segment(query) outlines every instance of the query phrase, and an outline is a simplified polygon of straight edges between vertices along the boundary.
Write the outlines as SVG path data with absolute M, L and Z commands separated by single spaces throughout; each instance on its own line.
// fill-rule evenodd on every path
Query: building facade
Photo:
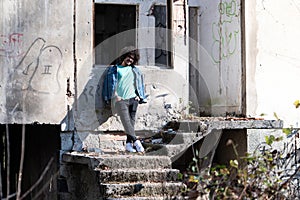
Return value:
M 107 130 L 121 130 L 120 123 L 104 106 L 101 96 L 102 75 L 106 68 L 118 55 L 119 50 L 124 46 L 133 45 L 140 49 L 141 57 L 139 65 L 145 76 L 146 90 L 148 97 L 148 103 L 139 107 L 137 130 L 154 130 L 165 124 L 171 116 L 177 113 L 194 113 L 199 116 L 223 116 L 227 115 L 244 116 L 258 116 L 262 114 L 272 119 L 274 111 L 285 117 L 289 125 L 297 125 L 298 114 L 290 103 L 297 99 L 297 84 L 293 84 L 299 73 L 297 61 L 297 48 L 295 44 L 298 32 L 296 19 L 299 12 L 299 5 L 294 1 L 290 4 L 278 1 L 276 5 L 269 1 L 248 1 L 233 0 L 229 1 L 207 0 L 95 0 L 91 1 L 75 0 L 55 1 L 25 0 L 19 1 L 3 0 L 0 4 L 2 10 L 0 24 L 0 77 L 0 121 L 3 138 L 7 138 L 5 131 L 10 133 L 9 141 L 20 141 L 23 124 L 27 133 L 26 147 L 37 145 L 30 153 L 41 151 L 47 145 L 53 146 L 40 156 L 41 162 L 36 161 L 33 165 L 38 169 L 50 162 L 52 155 L 57 155 L 54 160 L 59 163 L 59 155 L 65 151 L 79 150 L 85 145 L 93 145 L 89 137 Z M 1 142 L 1 150 L 6 151 L 5 142 Z M 193 109 L 187 110 L 186 106 L 191 103 Z M 59 164 L 54 164 L 52 170 L 56 171 Z M 20 149 L 13 151 L 17 157 Z M 38 138 L 40 147 L 34 142 Z M 283 8 L 290 12 L 280 12 Z M 29 156 L 28 160 L 36 160 Z M 1 158 L 3 164 L 5 158 Z

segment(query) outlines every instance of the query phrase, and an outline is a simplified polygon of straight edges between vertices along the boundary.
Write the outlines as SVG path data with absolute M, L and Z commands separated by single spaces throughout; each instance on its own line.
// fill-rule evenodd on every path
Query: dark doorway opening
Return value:
M 199 24 L 199 18 L 200 12 L 198 7 L 189 7 L 189 100 L 191 101 L 194 110 L 190 110 L 190 112 L 192 112 L 196 114 L 196 115 L 200 115 L 200 107 L 201 101 L 203 98 L 203 94 L 204 92 L 208 93 L 208 91 L 204 90 L 207 88 L 203 85 L 204 81 L 202 75 L 201 77 L 200 68 L 200 61 L 199 36 L 199 32 L 200 32 L 198 24 Z M 201 113 L 202 115 L 205 113 Z M 207 113 L 209 113 L 208 110 Z
M 166 66 L 170 67 L 170 57 L 167 45 L 168 45 L 168 38 L 167 19 L 167 11 L 166 6 L 154 6 L 153 13 L 154 18 L 155 16 L 155 48 L 156 46 L 155 53 L 155 65 L 158 66 Z
M 137 17 L 136 19 L 137 7 L 134 5 L 128 5 L 106 4 L 95 4 L 95 20 L 94 24 L 95 58 L 95 64 L 99 64 L 104 65 L 110 64 L 116 57 L 121 49 L 126 46 L 136 46 L 136 31 Z M 119 33 L 125 32 L 126 30 L 126 34 L 119 34 Z
M 33 124 L 31 125 L 25 125 L 25 151 L 22 178 L 21 191 L 23 196 L 28 190 L 26 197 L 23 199 L 57 199 L 57 181 L 59 169 L 59 162 L 60 138 L 60 125 L 49 125 Z M 1 139 L 0 144 L 0 150 L 1 154 L 0 158 L 1 166 L 1 172 L 2 198 L 7 198 L 7 183 L 9 182 L 9 194 L 16 194 L 19 171 L 20 167 L 22 139 L 22 124 L 1 125 L 0 126 L 0 135 Z M 9 199 L 16 199 L 15 196 Z

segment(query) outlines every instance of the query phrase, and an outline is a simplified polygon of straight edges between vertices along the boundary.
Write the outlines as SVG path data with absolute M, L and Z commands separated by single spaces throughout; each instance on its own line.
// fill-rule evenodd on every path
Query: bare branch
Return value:
M 25 149 L 25 124 L 22 124 L 22 136 L 21 153 L 20 166 L 18 180 L 17 196 L 16 199 L 19 200 L 20 200 L 21 190 L 22 177 L 24 161 Z
M 0 199 L 2 199 L 2 194 L 3 196 L 2 191 L 2 178 L 1 174 L 2 176 L 1 168 L 1 164 L 0 167 Z
M 39 195 L 46 189 L 47 186 L 48 188 L 48 184 L 53 180 L 53 176 L 55 178 L 59 175 L 59 171 L 58 171 L 50 178 L 52 179 L 48 180 L 48 182 L 44 184 L 43 188 L 33 197 L 32 196 L 32 200 L 38 199 Z
M 24 199 L 28 194 L 34 190 L 43 179 L 48 171 L 49 171 L 50 167 L 54 160 L 53 156 L 49 161 L 47 165 L 37 181 L 24 193 L 20 199 Z
M 8 199 L 10 192 L 10 148 L 9 131 L 9 127 L 7 123 L 6 125 L 6 150 L 7 148 L 6 152 L 7 158 L 6 156 L 6 160 L 5 164 L 6 163 L 7 178 L 6 182 L 7 180 L 7 188 L 6 195 L 8 200 L 9 198 Z
M 5 198 L 2 200 L 7 200 L 16 196 L 16 193 L 13 193 L 9 195 Z

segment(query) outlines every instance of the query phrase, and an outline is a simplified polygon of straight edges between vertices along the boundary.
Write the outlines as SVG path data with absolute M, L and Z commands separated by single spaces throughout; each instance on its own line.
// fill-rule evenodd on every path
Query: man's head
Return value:
M 126 47 L 122 49 L 120 53 L 119 62 L 122 63 L 124 62 L 126 65 L 135 65 L 137 64 L 140 57 L 138 49 L 134 48 L 136 47 L 130 46 L 128 47 Z

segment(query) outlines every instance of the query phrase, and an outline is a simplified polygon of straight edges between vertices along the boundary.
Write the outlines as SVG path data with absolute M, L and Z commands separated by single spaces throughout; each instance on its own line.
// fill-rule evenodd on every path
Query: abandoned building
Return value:
M 226 163 L 233 155 L 232 151 L 226 147 L 226 141 L 229 137 L 239 144 L 238 151 L 244 153 L 250 150 L 258 138 L 262 138 L 258 129 L 279 129 L 283 127 L 283 122 L 279 120 L 258 118 L 261 113 L 274 113 L 278 107 L 281 114 L 291 113 L 293 118 L 288 120 L 290 124 L 297 122 L 295 112 L 278 106 L 295 97 L 286 93 L 286 84 L 294 81 L 299 73 L 294 64 L 296 56 L 284 57 L 290 51 L 285 52 L 270 41 L 265 47 L 263 41 L 269 38 L 269 33 L 280 24 L 293 26 L 295 22 L 286 16 L 273 14 L 279 12 L 277 7 L 269 0 L 261 1 L 225 0 L 47 0 L 2 0 L 0 4 L 1 15 L 0 50 L 1 79 L 0 84 L 0 127 L 1 133 L 0 150 L 1 174 L 0 197 L 15 199 L 116 199 L 133 195 L 143 197 L 142 199 L 166 199 L 171 196 L 176 196 L 185 187 L 176 178 L 179 171 L 185 167 L 192 155 L 190 147 L 194 145 L 202 149 L 202 157 L 210 156 L 210 162 Z M 102 76 L 106 68 L 118 55 L 120 48 L 129 45 L 135 46 L 140 50 L 141 58 L 138 66 L 144 75 L 148 103 L 139 106 L 136 128 L 139 135 L 143 139 L 146 147 L 147 139 L 161 131 L 173 135 L 169 144 L 160 143 L 158 148 L 143 155 L 124 154 L 124 133 L 118 117 L 111 115 L 110 110 L 105 109 L 101 94 Z M 289 69 L 293 69 L 286 80 L 277 84 L 273 81 L 287 71 L 278 67 L 276 60 L 282 57 L 287 60 Z M 278 91 L 284 94 L 279 98 L 275 97 L 273 87 L 275 83 Z M 23 171 L 22 182 L 18 185 L 20 167 Z M 276 42 L 281 45 L 280 34 L 276 33 Z M 267 24 L 275 17 L 279 16 L 276 23 Z M 163 130 L 174 120 L 176 125 Z M 299 14 L 298 9 L 291 9 L 290 13 Z M 274 79 L 270 79 L 270 72 L 275 72 Z M 290 8 L 288 4 L 282 3 L 282 8 Z M 272 66 L 267 65 L 271 59 Z M 267 97 L 273 98 L 271 103 Z M 286 28 L 284 34 L 290 31 Z M 299 9 L 300 5 L 293 6 Z M 293 34 L 290 39 L 295 39 Z

